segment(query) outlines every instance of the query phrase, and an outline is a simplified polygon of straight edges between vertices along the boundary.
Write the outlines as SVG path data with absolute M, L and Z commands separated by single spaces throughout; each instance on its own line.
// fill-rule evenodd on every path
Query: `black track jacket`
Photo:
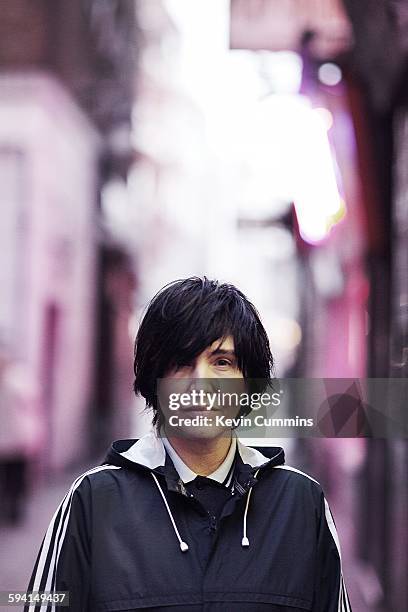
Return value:
M 70 611 L 87 612 L 148 610 L 152 612 L 266 612 L 350 612 L 351 608 L 342 575 L 339 543 L 332 515 L 319 483 L 305 474 L 284 464 L 284 451 L 279 447 L 255 449 L 238 442 L 233 481 L 234 494 L 226 501 L 218 520 L 208 514 L 198 501 L 187 492 L 160 440 L 153 432 L 138 440 L 124 440 L 113 443 L 104 464 L 89 470 L 76 479 L 54 515 L 42 543 L 29 585 L 29 590 L 52 591 L 69 591 Z M 25 612 L 56 610 L 51 604 L 25 606 Z

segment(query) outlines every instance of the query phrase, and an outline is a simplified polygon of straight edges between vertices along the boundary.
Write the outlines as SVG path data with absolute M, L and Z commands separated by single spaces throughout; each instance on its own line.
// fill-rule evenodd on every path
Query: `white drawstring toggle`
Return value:
M 249 547 L 250 543 L 246 533 L 247 529 L 247 517 L 249 505 L 250 498 L 252 493 L 252 489 L 253 487 L 252 486 L 249 490 L 248 494 L 244 513 L 243 524 L 243 536 L 241 542 L 242 547 Z M 259 468 L 255 474 L 255 478 L 256 478 L 259 472 Z
M 162 489 L 155 474 L 152 471 L 151 474 L 155 482 L 163 500 L 174 530 L 179 541 L 179 545 L 182 552 L 186 552 L 189 548 L 186 542 L 182 540 L 169 506 L 169 505 Z

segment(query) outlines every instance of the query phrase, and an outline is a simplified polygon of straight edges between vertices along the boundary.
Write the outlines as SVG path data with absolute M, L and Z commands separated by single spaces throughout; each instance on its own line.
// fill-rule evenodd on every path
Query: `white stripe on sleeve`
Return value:
M 52 591 L 55 587 L 54 572 L 57 568 L 60 552 L 65 536 L 69 520 L 73 494 L 87 476 L 104 470 L 113 469 L 122 469 L 118 466 L 108 465 L 102 465 L 87 471 L 76 479 L 56 510 L 52 518 L 44 538 L 33 584 L 31 590 L 36 591 L 40 591 L 40 585 L 44 576 L 47 575 L 47 579 L 42 591 Z M 28 609 L 29 612 L 46 612 L 47 608 L 50 604 L 44 604 L 40 606 L 37 604 L 31 604 Z M 52 550 L 51 558 L 47 564 L 47 558 Z M 54 612 L 55 608 L 55 604 L 53 604 L 51 610 Z

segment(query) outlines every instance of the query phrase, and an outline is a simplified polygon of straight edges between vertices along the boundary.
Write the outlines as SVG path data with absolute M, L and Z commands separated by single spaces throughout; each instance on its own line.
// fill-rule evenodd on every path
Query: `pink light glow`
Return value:
M 298 220 L 300 233 L 303 239 L 311 244 L 319 243 L 327 237 L 332 227 L 346 215 L 346 205 L 339 193 L 333 160 L 327 133 L 331 126 L 332 116 L 328 110 L 323 108 L 315 109 L 308 108 L 300 127 L 299 145 L 303 151 L 302 157 L 297 157 L 297 166 L 296 170 L 297 182 L 294 203 Z

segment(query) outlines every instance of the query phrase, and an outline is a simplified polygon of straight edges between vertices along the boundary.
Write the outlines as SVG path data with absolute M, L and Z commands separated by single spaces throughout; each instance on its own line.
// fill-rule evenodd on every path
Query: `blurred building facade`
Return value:
M 45 74 L 2 76 L 0 84 L 1 110 L 1 168 L 5 175 L 2 184 L 3 212 L 1 225 L 6 256 L 3 260 L 2 330 L 16 355 L 33 369 L 42 389 L 42 412 L 51 446 L 49 456 L 43 458 L 52 464 L 62 465 L 83 450 L 78 445 L 81 440 L 80 433 L 85 426 L 83 404 L 91 400 L 92 356 L 95 330 L 93 324 L 95 305 L 96 246 L 94 201 L 97 181 L 96 171 L 100 143 L 96 131 L 60 84 Z
M 365 195 L 366 214 L 371 220 L 370 243 L 367 260 L 371 288 L 369 304 L 370 326 L 367 367 L 369 377 L 407 378 L 407 303 L 406 280 L 408 276 L 407 254 L 408 250 L 406 191 L 406 173 L 400 171 L 405 165 L 408 142 L 405 128 L 407 113 L 407 52 L 408 34 L 407 9 L 403 2 L 389 2 L 385 0 L 369 8 L 371 16 L 369 23 L 365 16 L 368 6 L 365 2 L 358 6 L 346 0 L 345 5 L 354 27 L 356 42 L 353 54 L 354 78 L 360 84 L 360 108 L 356 113 L 361 175 L 368 191 Z M 408 447 L 406 440 L 367 440 L 367 453 L 361 476 L 360 518 L 361 532 L 359 547 L 361 557 L 376 570 L 383 592 L 384 603 L 388 610 L 403 609 L 408 606 L 408 587 L 404 577 L 408 572 L 408 493 L 407 489 Z M 383 54 L 378 39 L 383 40 L 388 52 Z M 377 533 L 378 537 L 374 539 L 372 533 Z
M 121 313 L 129 297 L 108 288 L 113 259 L 117 266 L 116 246 L 101 211 L 100 203 L 102 187 L 112 176 L 126 173 L 129 157 L 130 118 L 134 92 L 134 66 L 136 54 L 136 31 L 133 1 L 95 2 L 91 0 L 60 2 L 18 0 L 3 6 L 0 28 L 0 130 L 2 219 L 1 228 L 4 253 L 1 270 L 3 292 L 0 327 L 2 334 L 41 385 L 42 411 L 48 434 L 42 461 L 48 469 L 57 469 L 87 457 L 92 447 L 92 432 L 96 442 L 112 420 L 112 405 L 116 398 L 108 394 L 101 399 L 101 375 L 112 376 L 111 371 L 103 366 L 121 335 Z M 126 255 L 119 257 L 126 271 Z

